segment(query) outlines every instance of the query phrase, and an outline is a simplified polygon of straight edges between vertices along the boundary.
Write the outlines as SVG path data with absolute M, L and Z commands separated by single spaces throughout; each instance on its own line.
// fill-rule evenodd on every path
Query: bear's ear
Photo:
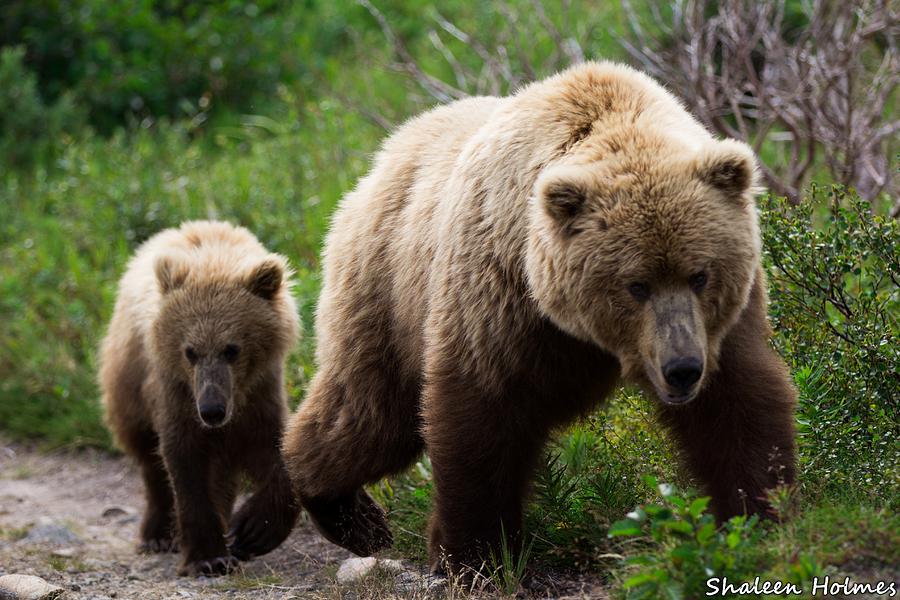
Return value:
M 164 295 L 181 288 L 184 284 L 189 273 L 188 266 L 175 257 L 171 256 L 162 256 L 157 259 L 154 267 L 156 277 L 160 292 Z
M 701 155 L 697 165 L 697 175 L 700 180 L 717 189 L 729 197 L 736 198 L 742 197 L 748 191 L 754 193 L 759 181 L 756 166 L 756 160 L 751 150 L 745 144 L 732 140 L 724 140 L 716 143 L 713 148 Z
M 586 183 L 583 178 L 579 177 L 575 169 L 564 168 L 555 170 L 541 177 L 536 184 L 536 192 L 538 200 L 546 213 L 569 233 L 575 233 L 573 223 L 582 212 L 586 204 L 589 191 Z
M 273 257 L 269 257 L 257 265 L 252 269 L 246 280 L 246 287 L 252 293 L 266 300 L 271 300 L 276 294 L 281 287 L 285 274 L 285 267 L 282 261 Z

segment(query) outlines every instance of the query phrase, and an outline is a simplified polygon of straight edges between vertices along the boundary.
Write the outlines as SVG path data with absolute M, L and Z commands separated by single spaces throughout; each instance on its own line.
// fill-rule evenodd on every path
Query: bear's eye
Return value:
M 705 272 L 701 271 L 692 275 L 689 279 L 689 284 L 692 289 L 696 292 L 701 291 L 705 286 L 707 282 L 707 276 Z
M 648 285 L 640 282 L 636 282 L 629 285 L 628 288 L 629 293 L 636 299 L 642 301 L 647 300 L 650 296 L 650 290 Z
M 234 362 L 237 358 L 239 356 L 240 350 L 239 346 L 233 344 L 229 344 L 225 346 L 222 352 L 222 356 L 226 361 L 230 362 Z
M 192 365 L 197 363 L 198 357 L 196 351 L 191 347 L 189 346 L 184 349 L 184 354 L 186 358 Z

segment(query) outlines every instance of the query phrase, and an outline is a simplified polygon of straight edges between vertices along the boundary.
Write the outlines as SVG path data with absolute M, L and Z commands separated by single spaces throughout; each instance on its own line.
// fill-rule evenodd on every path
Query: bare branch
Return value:
M 700 120 L 724 135 L 745 140 L 756 149 L 784 147 L 783 158 L 762 169 L 772 189 L 796 199 L 807 181 L 812 166 L 821 156 L 835 180 L 855 187 L 860 194 L 871 199 L 883 192 L 896 193 L 895 173 L 888 158 L 896 151 L 897 122 L 883 123 L 884 112 L 900 85 L 900 55 L 897 50 L 900 16 L 890 2 L 871 0 L 815 0 L 804 5 L 808 9 L 803 32 L 786 32 L 784 0 L 753 2 L 749 0 L 677 0 L 672 3 L 674 17 L 670 25 L 652 10 L 653 21 L 645 27 L 627 0 L 622 1 L 632 35 L 621 44 L 650 74 L 662 80 L 683 97 Z M 665 32 L 670 39 L 665 46 L 646 32 L 651 29 Z M 881 48 L 884 55 L 872 65 L 871 56 Z M 782 132 L 790 132 L 786 146 L 780 141 Z
M 630 0 L 620 0 L 631 35 L 618 41 L 636 63 L 683 98 L 699 120 L 719 134 L 744 140 L 770 162 L 760 168 L 770 189 L 797 201 L 816 164 L 826 165 L 834 180 L 854 187 L 865 198 L 898 193 L 896 163 L 900 121 L 884 118 L 900 87 L 900 11 L 888 0 L 808 0 L 802 3 L 803 16 L 786 11 L 786 0 L 673 0 L 669 5 L 671 18 L 664 17 L 658 3 L 649 3 L 650 11 L 639 14 Z M 543 0 L 515 4 L 508 0 L 496 2 L 498 26 L 470 32 L 436 10 L 433 14 L 435 28 L 428 33 L 432 54 L 441 57 L 446 66 L 438 71 L 424 67 L 372 0 L 356 0 L 373 16 L 392 50 L 396 69 L 408 74 L 417 87 L 434 100 L 445 102 L 475 94 L 499 95 L 585 59 L 586 42 L 593 31 L 602 29 L 602 24 L 574 20 L 569 0 L 562 0 L 552 19 Z M 551 49 L 536 61 L 531 46 L 537 38 Z
M 384 15 L 368 0 L 357 0 L 359 4 L 368 10 L 378 23 L 385 37 L 389 42 L 400 61 L 399 68 L 405 71 L 417 81 L 422 88 L 440 102 L 444 102 L 465 97 L 466 93 L 426 73 L 413 58 L 403 42 L 395 33 Z
M 437 11 L 433 14 L 437 29 L 428 32 L 428 37 L 432 46 L 443 59 L 452 74 L 453 83 L 444 80 L 423 67 L 372 0 L 357 0 L 376 20 L 397 61 L 395 68 L 410 75 L 413 81 L 427 94 L 441 103 L 475 94 L 488 94 L 497 95 L 506 93 L 540 77 L 548 75 L 585 60 L 583 40 L 587 39 L 587 33 L 599 27 L 600 23 L 578 23 L 572 28 L 571 6 L 568 0 L 561 3 L 560 26 L 547 12 L 541 0 L 529 0 L 528 9 L 517 12 L 511 2 L 501 1 L 496 4 L 497 14 L 503 17 L 499 28 L 483 32 L 468 32 Z M 536 65 L 526 47 L 536 39 L 552 41 L 551 51 Z

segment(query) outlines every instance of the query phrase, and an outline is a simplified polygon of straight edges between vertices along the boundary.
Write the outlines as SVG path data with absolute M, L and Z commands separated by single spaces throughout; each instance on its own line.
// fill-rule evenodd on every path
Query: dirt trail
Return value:
M 266 598 L 306 597 L 331 594 L 335 569 L 349 553 L 321 539 L 308 524 L 301 524 L 280 548 L 265 556 L 244 564 L 242 573 L 225 578 L 188 578 L 176 576 L 178 555 L 137 555 L 135 549 L 143 500 L 140 480 L 129 461 L 95 452 L 46 455 L 0 444 L 0 575 L 11 573 L 34 574 L 68 590 L 66 598 Z
M 323 540 L 310 524 L 302 521 L 283 545 L 268 555 L 243 564 L 242 572 L 221 578 L 189 578 L 176 576 L 178 554 L 140 555 L 135 552 L 137 531 L 144 504 L 140 480 L 130 461 L 93 451 L 45 454 L 0 440 L 0 575 L 16 573 L 36 575 L 66 590 L 65 599 L 258 598 L 460 597 L 451 590 L 426 592 L 416 565 L 400 577 L 415 581 L 406 588 L 397 588 L 398 575 L 383 574 L 371 576 L 361 583 L 340 586 L 334 576 L 341 562 L 353 555 Z M 524 597 L 606 598 L 598 578 L 563 578 L 549 576 L 533 583 Z

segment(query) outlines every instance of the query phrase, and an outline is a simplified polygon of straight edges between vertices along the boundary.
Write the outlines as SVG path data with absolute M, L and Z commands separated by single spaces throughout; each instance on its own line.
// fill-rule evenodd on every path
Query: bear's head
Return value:
M 207 427 L 224 426 L 242 407 L 243 403 L 252 400 L 251 388 L 267 371 L 279 366 L 296 333 L 292 331 L 293 321 L 284 316 L 289 309 L 286 261 L 278 255 L 270 255 L 261 261 L 249 265 L 231 267 L 227 277 L 215 276 L 183 255 L 163 255 L 155 262 L 155 274 L 162 298 L 159 313 L 153 325 L 151 343 L 164 371 L 163 375 L 178 382 L 191 392 L 201 424 Z
M 701 148 L 682 147 L 678 152 L 650 142 L 641 153 L 611 153 L 596 161 L 583 153 L 547 166 L 538 177 L 530 210 L 527 272 L 532 293 L 542 312 L 562 329 L 579 338 L 596 344 L 619 358 L 624 378 L 654 389 L 663 403 L 678 404 L 693 400 L 715 367 L 722 340 L 746 305 L 760 260 L 760 244 L 755 206 L 756 164 L 751 149 L 738 141 L 709 141 Z

